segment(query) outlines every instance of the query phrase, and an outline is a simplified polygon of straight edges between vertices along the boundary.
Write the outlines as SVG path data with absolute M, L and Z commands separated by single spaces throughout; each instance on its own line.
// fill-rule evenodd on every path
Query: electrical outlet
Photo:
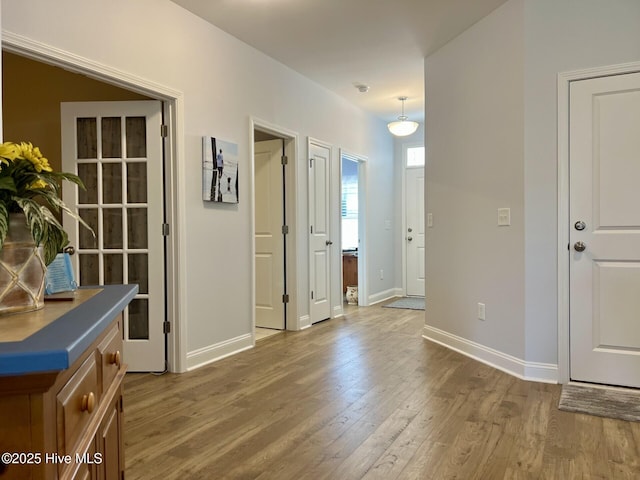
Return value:
M 427 227 L 432 228 L 433 226 L 433 214 L 431 213 L 427 213 Z
M 486 317 L 485 304 L 483 303 L 479 303 L 477 304 L 478 310 L 478 319 L 484 321 Z
M 384 278 L 384 270 L 382 269 L 380 269 L 380 280 L 383 280 Z

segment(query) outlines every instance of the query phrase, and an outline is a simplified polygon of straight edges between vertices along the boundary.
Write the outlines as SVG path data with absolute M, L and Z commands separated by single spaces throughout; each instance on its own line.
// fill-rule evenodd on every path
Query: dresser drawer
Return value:
M 58 431 L 58 451 L 62 454 L 74 454 L 77 442 L 98 409 L 100 394 L 98 387 L 98 367 L 94 350 L 59 392 L 56 398 L 56 407 Z
M 122 331 L 121 333 L 120 322 L 116 322 L 112 328 L 98 347 L 102 371 L 101 385 L 103 393 L 106 392 L 113 381 L 123 362 L 122 356 L 123 348 Z

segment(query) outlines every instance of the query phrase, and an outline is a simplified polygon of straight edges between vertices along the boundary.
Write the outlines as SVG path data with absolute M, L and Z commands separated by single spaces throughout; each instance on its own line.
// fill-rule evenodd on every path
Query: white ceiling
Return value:
M 502 0 L 171 0 L 188 10 L 357 105 L 388 121 L 394 120 L 400 115 L 401 103 L 396 99 L 400 96 L 409 96 L 404 109 L 411 120 L 423 121 L 424 114 L 423 59 L 506 1 Z M 369 93 L 359 93 L 354 84 L 364 84 L 370 87 Z

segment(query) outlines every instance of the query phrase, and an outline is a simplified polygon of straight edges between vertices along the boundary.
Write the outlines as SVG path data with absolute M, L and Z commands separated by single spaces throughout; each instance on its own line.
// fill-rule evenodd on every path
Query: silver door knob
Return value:
M 578 221 L 574 224 L 574 228 L 579 231 L 581 231 L 585 229 L 586 227 L 586 223 L 582 221 Z
M 582 252 L 586 249 L 586 245 L 584 242 L 580 241 L 579 241 L 574 244 L 574 249 L 578 252 Z
M 410 236 L 408 237 L 407 238 L 408 241 L 412 241 L 414 239 Z
M 65 247 L 63 250 L 63 252 L 68 254 L 70 255 L 74 255 L 75 253 L 75 247 L 70 245 L 70 246 Z

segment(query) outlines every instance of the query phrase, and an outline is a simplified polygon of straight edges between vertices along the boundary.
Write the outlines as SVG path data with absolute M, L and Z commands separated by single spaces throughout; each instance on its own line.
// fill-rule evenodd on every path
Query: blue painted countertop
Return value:
M 86 288 L 101 288 L 101 291 L 43 328 L 21 341 L 7 342 L 0 342 L 0 376 L 61 371 L 69 367 L 99 336 L 117 315 L 125 308 L 138 292 L 138 285 L 111 285 Z

